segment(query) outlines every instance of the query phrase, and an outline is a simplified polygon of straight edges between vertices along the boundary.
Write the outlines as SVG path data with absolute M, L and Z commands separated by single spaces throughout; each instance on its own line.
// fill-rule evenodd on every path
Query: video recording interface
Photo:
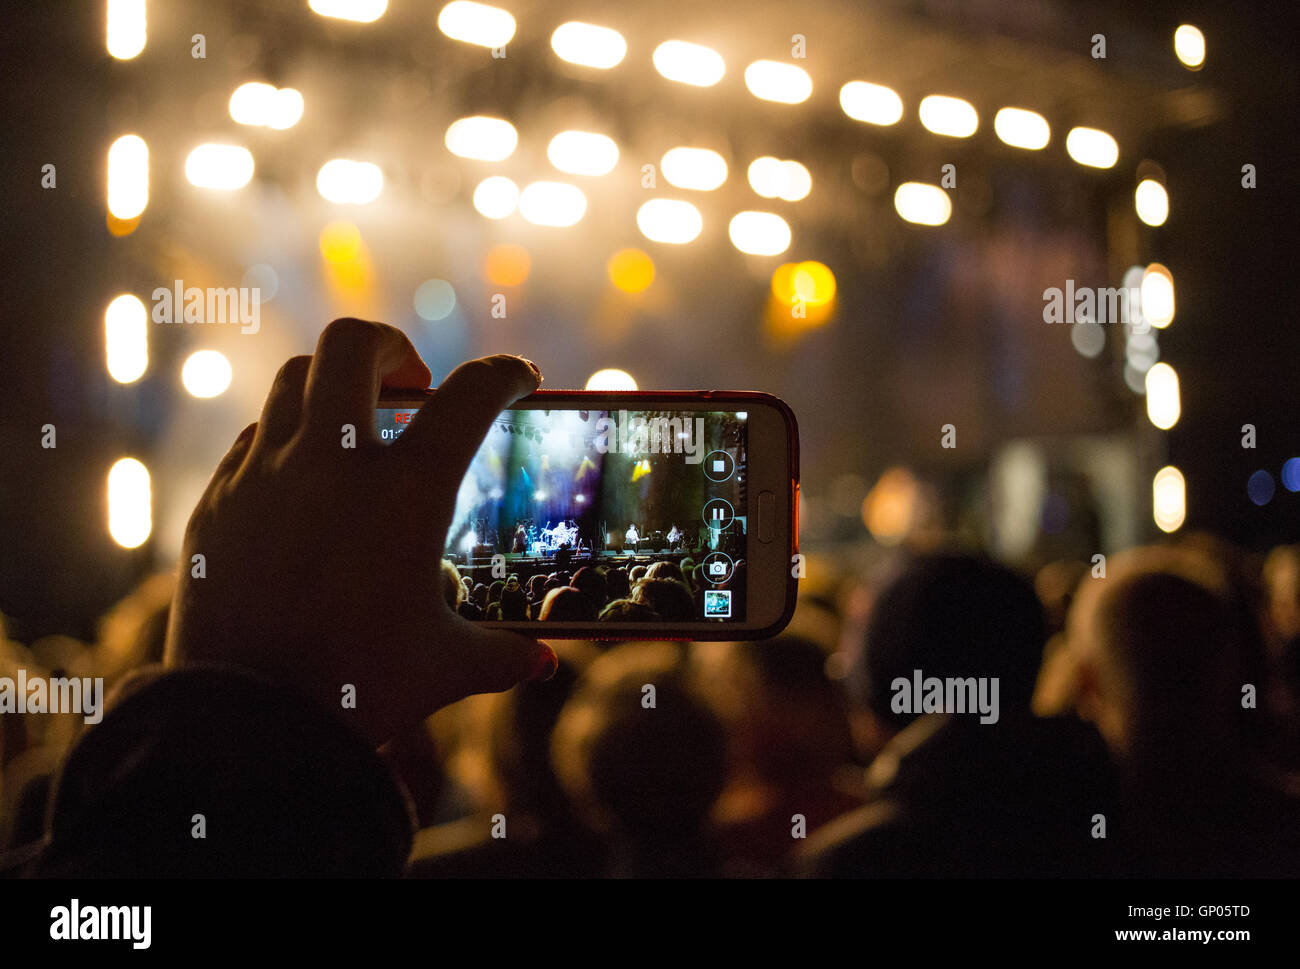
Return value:
M 460 614 L 498 621 L 744 622 L 747 576 L 747 413 L 714 411 L 614 411 L 567 409 L 505 410 L 493 424 L 462 482 L 443 556 L 468 578 Z M 377 409 L 377 429 L 383 441 L 395 440 L 415 416 L 417 408 Z

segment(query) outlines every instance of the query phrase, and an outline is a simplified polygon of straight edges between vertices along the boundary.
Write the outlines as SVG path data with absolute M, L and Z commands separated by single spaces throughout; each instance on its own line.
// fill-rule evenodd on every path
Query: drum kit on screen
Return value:
M 527 545 L 530 555 L 543 556 L 562 550 L 579 548 L 580 544 L 578 526 L 571 520 L 566 520 L 552 526 L 549 521 L 547 527 L 539 531 L 532 522 L 526 524 L 528 539 Z

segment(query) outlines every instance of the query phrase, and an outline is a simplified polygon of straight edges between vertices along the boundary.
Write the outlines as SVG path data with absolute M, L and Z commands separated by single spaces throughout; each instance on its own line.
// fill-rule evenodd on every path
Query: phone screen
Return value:
M 463 616 L 504 621 L 741 623 L 745 622 L 749 509 L 747 505 L 747 412 L 711 410 L 599 410 L 531 407 L 507 410 L 495 420 L 461 484 L 444 555 L 469 582 L 463 585 L 471 607 L 460 609 Z M 384 441 L 396 440 L 418 411 L 413 406 L 377 409 L 377 430 Z

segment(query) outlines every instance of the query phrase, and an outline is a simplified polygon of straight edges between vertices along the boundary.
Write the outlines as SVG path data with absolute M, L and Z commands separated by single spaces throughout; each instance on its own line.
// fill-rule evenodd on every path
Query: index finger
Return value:
M 406 451 L 408 460 L 419 466 L 422 472 L 458 486 L 494 420 L 514 401 L 536 390 L 542 378 L 536 365 L 522 357 L 500 354 L 466 362 L 454 370 L 423 405 L 396 444 Z

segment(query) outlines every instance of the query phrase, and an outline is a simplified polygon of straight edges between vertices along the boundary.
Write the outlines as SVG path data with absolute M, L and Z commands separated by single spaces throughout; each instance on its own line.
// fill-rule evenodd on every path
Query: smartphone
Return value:
M 443 555 L 463 580 L 459 613 L 483 624 L 552 638 L 741 640 L 771 638 L 789 623 L 797 593 L 798 426 L 790 408 L 775 396 L 758 392 L 539 391 L 515 403 L 494 421 L 462 481 Z M 398 438 L 430 394 L 385 391 L 376 410 L 376 431 L 385 443 Z

